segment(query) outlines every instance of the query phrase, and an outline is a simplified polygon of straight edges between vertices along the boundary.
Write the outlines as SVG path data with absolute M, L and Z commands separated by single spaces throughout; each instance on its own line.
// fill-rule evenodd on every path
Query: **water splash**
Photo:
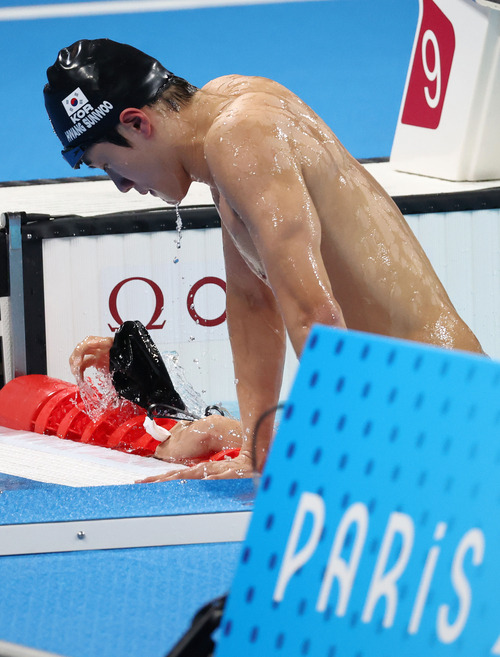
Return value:
M 92 422 L 96 422 L 106 413 L 112 410 L 126 408 L 134 405 L 127 400 L 119 397 L 112 383 L 112 375 L 107 371 L 98 370 L 91 367 L 86 370 L 84 379 L 78 383 L 79 390 L 84 410 Z M 179 357 L 177 352 L 164 352 L 162 356 L 173 384 L 186 406 L 189 413 L 196 417 L 203 417 L 207 405 L 201 394 L 194 389 L 187 379 L 185 371 L 179 363 Z M 142 411 L 137 407 L 138 412 Z
M 179 363 L 179 357 L 177 352 L 163 352 L 162 356 L 173 384 L 186 406 L 188 411 L 193 415 L 199 417 L 203 416 L 207 405 L 200 394 L 192 386 L 189 382 L 186 377 L 185 371 Z
M 107 412 L 111 410 L 120 408 L 124 401 L 118 396 L 112 382 L 111 373 L 93 368 L 88 368 L 85 373 L 85 377 L 78 384 L 80 394 L 85 412 L 90 418 L 92 422 L 96 422 Z

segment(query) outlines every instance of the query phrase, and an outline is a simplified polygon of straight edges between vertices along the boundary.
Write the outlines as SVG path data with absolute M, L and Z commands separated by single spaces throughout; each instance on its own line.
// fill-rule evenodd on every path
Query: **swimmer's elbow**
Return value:
M 312 327 L 316 324 L 345 329 L 346 327 L 345 321 L 340 307 L 319 308 L 311 309 L 302 313 L 294 313 L 289 324 L 287 321 L 287 330 L 296 354 L 300 356 L 310 331 Z
M 339 305 L 335 302 L 331 302 L 311 309 L 307 314 L 307 323 L 311 326 L 314 324 L 320 324 L 337 328 L 346 328 L 346 325 L 342 311 Z

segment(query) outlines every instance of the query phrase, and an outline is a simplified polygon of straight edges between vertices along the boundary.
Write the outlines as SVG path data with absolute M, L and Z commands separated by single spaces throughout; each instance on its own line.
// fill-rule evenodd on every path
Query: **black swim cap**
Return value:
M 118 124 L 121 111 L 128 107 L 140 108 L 155 99 L 160 89 L 165 87 L 172 76 L 158 61 L 133 47 L 106 39 L 81 40 L 60 51 L 55 64 L 47 69 L 48 84 L 44 88 L 45 105 L 53 127 L 63 146 L 63 156 L 73 168 L 78 168 L 85 151 L 109 130 Z

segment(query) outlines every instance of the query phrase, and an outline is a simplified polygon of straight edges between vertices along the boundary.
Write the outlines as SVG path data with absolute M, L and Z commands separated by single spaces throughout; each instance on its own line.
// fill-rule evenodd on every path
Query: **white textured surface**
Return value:
M 0 330 L 4 380 L 6 381 L 10 380 L 13 376 L 12 349 L 11 313 L 10 308 L 10 297 L 2 297 L 0 300 Z
M 380 163 L 371 163 L 365 164 L 365 168 L 370 172 L 389 193 L 392 196 L 416 196 L 424 194 L 432 194 L 453 193 L 486 189 L 500 186 L 500 181 L 493 180 L 473 182 L 456 182 L 433 177 L 401 172 L 396 170 L 390 162 L 382 162 Z
M 98 180 L 25 185 L 0 188 L 0 212 L 21 212 L 47 214 L 55 216 L 74 215 L 88 216 L 145 209 L 165 208 L 169 207 L 162 201 L 149 195 L 141 195 L 134 190 L 124 194 L 119 192 L 110 180 Z M 214 204 L 208 187 L 199 183 L 193 183 L 187 195 L 181 205 L 205 205 Z
M 65 485 L 74 487 L 129 484 L 141 479 L 179 469 L 183 466 L 163 462 L 156 459 L 129 454 L 102 447 L 78 443 L 54 437 L 0 427 L 0 469 L 2 473 L 42 482 Z
M 143 196 L 133 191 L 123 194 L 119 192 L 110 180 L 84 181 L 0 187 L 0 212 L 16 212 L 20 211 L 45 214 L 58 215 L 76 214 L 84 216 L 134 210 L 170 207 L 163 202 L 149 195 Z M 367 163 L 365 167 L 392 196 L 458 192 L 500 186 L 500 181 L 470 182 L 454 182 L 396 171 L 389 162 Z M 208 186 L 194 182 L 180 206 L 214 205 Z

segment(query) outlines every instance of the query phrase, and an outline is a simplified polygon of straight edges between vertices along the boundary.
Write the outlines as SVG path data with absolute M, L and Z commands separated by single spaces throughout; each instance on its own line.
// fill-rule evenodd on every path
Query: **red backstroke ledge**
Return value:
M 7 383 L 0 391 L 0 425 L 11 429 L 34 432 L 88 444 L 101 446 L 141 456 L 153 456 L 159 443 L 145 431 L 143 425 L 146 414 L 142 408 L 126 400 L 121 400 L 120 407 L 106 409 L 96 421 L 92 421 L 86 411 L 77 385 L 44 375 L 33 374 L 16 378 Z M 209 460 L 222 460 L 226 458 L 234 458 L 240 451 L 232 449 L 212 454 Z M 177 422 L 172 419 L 157 418 L 155 422 L 169 431 Z

